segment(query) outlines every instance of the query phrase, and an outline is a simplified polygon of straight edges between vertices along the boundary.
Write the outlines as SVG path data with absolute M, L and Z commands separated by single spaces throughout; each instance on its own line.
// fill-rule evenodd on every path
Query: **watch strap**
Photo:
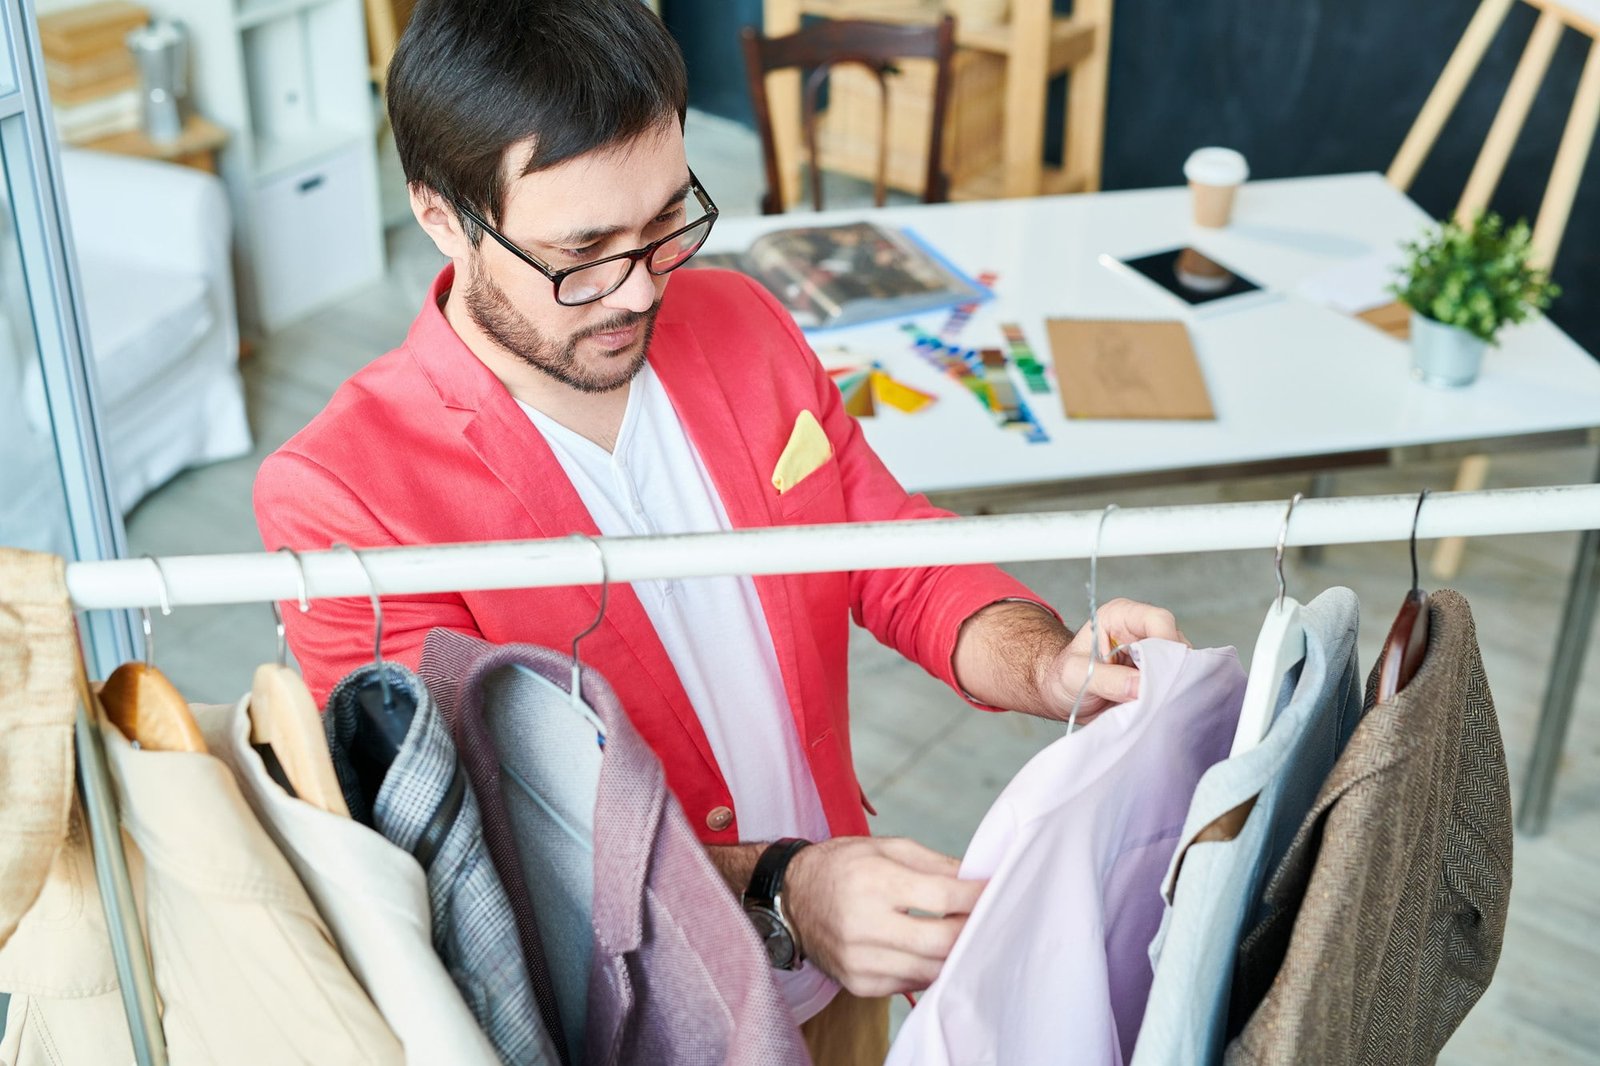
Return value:
M 759 857 L 752 872 L 749 884 L 743 895 L 744 903 L 756 904 L 775 909 L 775 900 L 782 891 L 784 878 L 789 863 L 796 854 L 812 842 L 799 838 L 784 838 L 769 845 Z

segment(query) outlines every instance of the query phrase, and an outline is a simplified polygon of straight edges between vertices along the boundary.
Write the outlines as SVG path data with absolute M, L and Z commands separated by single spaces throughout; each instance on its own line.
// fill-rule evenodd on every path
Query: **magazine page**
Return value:
M 760 282 L 786 307 L 799 325 L 807 329 L 846 326 L 988 299 L 991 294 L 955 269 L 909 233 L 865 222 L 828 226 L 796 227 L 772 232 L 755 239 L 747 253 L 703 253 L 692 259 L 690 267 L 734 269 Z
M 767 234 L 753 242 L 748 259 L 765 274 L 779 278 L 787 291 L 778 293 L 781 301 L 791 308 L 802 325 L 845 326 L 882 318 L 895 317 L 986 298 L 985 291 L 938 259 L 908 234 L 862 221 L 838 226 L 792 228 Z
M 802 284 L 802 280 L 786 262 L 776 260 L 765 264 L 757 263 L 754 254 L 724 253 L 699 253 L 687 264 L 694 269 L 728 269 L 744 274 L 761 284 L 783 305 L 802 328 L 814 328 L 825 322 L 826 314 L 819 309 Z

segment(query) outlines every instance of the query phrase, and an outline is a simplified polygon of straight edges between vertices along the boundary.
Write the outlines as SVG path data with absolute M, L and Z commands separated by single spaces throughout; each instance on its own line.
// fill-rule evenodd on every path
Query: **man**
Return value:
M 350 379 L 316 420 L 263 464 L 255 495 L 266 546 L 392 545 L 940 517 L 923 498 L 907 496 L 871 451 L 791 320 L 759 286 L 725 271 L 670 273 L 700 247 L 716 212 L 687 167 L 682 132 L 687 78 L 675 42 L 639 1 L 431 0 L 416 9 L 387 76 L 390 116 L 417 220 L 449 260 L 403 344 Z M 603 626 L 583 642 L 584 661 L 611 682 L 732 890 L 747 894 L 762 855 L 761 887 L 782 872 L 782 908 L 768 934 L 791 941 L 806 963 L 777 976 L 819 1062 L 881 1061 L 886 1041 L 886 995 L 931 983 L 982 887 L 956 878 L 957 862 L 907 840 L 870 838 L 851 758 L 847 713 L 848 615 L 979 705 L 1065 719 L 1088 668 L 1088 630 L 1075 636 L 1025 588 L 992 566 L 643 583 L 613 588 Z M 385 597 L 384 657 L 415 665 L 427 631 L 439 627 L 563 648 L 595 615 L 594 589 L 569 588 Z M 371 621 L 365 601 L 333 601 L 289 616 L 293 647 L 319 700 L 343 673 L 365 661 Z M 1124 642 L 1148 635 L 1182 639 L 1167 611 L 1117 601 L 1102 609 L 1102 632 Z M 1137 694 L 1135 671 L 1102 663 L 1084 700 L 1083 718 Z M 812 456 L 779 491 L 771 475 L 792 440 Z

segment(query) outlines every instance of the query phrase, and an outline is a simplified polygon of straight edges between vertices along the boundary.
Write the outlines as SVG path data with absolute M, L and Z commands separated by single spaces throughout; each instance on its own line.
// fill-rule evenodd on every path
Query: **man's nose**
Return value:
M 655 278 L 647 269 L 645 262 L 641 260 L 635 264 L 621 286 L 602 301 L 606 306 L 641 313 L 648 310 L 655 302 L 657 296 Z

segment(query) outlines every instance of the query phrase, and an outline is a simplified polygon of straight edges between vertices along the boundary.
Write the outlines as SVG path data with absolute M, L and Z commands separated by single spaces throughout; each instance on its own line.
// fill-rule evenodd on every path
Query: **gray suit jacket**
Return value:
M 1233 1007 L 1249 1020 L 1224 1057 L 1229 1066 L 1276 1063 L 1430 1063 L 1489 983 L 1499 957 L 1511 886 L 1512 842 L 1509 787 L 1504 750 L 1469 607 L 1458 593 L 1443 590 L 1432 597 L 1427 657 L 1414 679 L 1391 702 L 1373 707 L 1380 662 L 1367 681 L 1367 711 L 1266 890 L 1266 916 L 1241 944 Z
M 756 933 L 708 857 L 667 786 L 662 764 L 635 730 L 607 682 L 593 669 L 583 671 L 582 697 L 603 724 L 605 739 L 592 822 L 592 965 L 588 974 L 584 1050 L 588 1066 L 641 1063 L 657 1066 L 731 1064 L 770 1066 L 809 1062 L 804 1044 L 773 978 Z M 522 882 L 529 852 L 537 857 L 548 836 L 540 820 L 528 821 L 522 782 L 537 790 L 551 788 L 547 761 L 528 754 L 538 735 L 514 720 L 536 721 L 548 702 L 548 688 L 534 674 L 567 685 L 569 660 L 564 654 L 527 644 L 498 645 L 438 628 L 427 636 L 421 668 L 457 738 L 485 811 L 486 834 L 503 879 Z M 556 922 L 531 913 L 525 917 L 552 944 Z M 526 886 L 511 897 L 532 906 Z M 497 748 L 496 736 L 515 744 Z
M 360 710 L 354 694 L 375 666 L 361 668 L 342 680 L 331 692 L 323 717 L 334 767 L 352 817 L 377 829 L 386 839 L 416 857 L 426 874 L 434 945 L 461 994 L 502 1060 L 513 1066 L 553 1066 L 560 1061 L 536 1001 L 507 896 L 485 845 L 478 804 L 434 699 L 418 677 L 399 663 L 383 663 L 390 684 L 411 694 L 418 706 L 404 741 L 371 804 L 358 782 L 349 751 Z

